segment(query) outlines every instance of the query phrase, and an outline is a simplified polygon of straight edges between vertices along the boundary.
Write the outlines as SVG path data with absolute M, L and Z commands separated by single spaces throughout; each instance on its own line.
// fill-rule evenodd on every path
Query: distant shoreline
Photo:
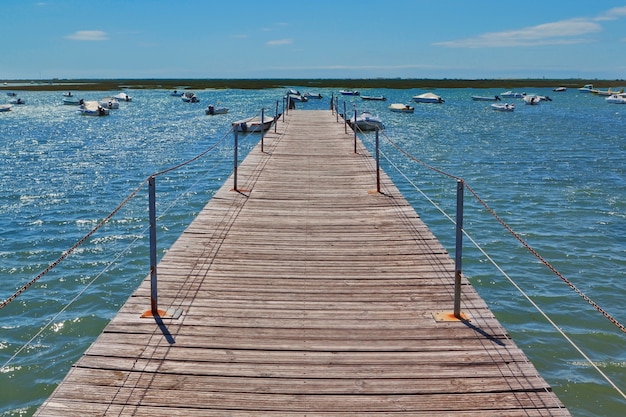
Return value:
M 411 89 L 416 88 L 425 89 L 450 88 L 492 88 L 511 89 L 531 87 L 544 88 L 555 88 L 561 86 L 569 88 L 579 88 L 586 84 L 593 84 L 595 88 L 621 87 L 626 85 L 626 80 L 555 79 L 396 79 L 374 78 L 376 79 L 80 79 L 72 80 L 68 79 L 42 80 L 35 81 L 29 80 L 1 80 L 0 85 L 0 90 L 49 91 L 58 91 L 75 90 L 79 91 L 90 90 L 105 91 L 112 90 L 135 89 L 193 90 L 204 89 L 260 89 L 283 88 L 295 86 L 312 90 L 323 88 L 352 89 L 384 88 L 391 89 Z

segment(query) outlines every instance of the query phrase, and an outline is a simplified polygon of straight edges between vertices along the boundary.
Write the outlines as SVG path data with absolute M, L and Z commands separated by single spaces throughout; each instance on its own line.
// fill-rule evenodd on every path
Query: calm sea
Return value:
M 162 90 L 127 90 L 133 102 L 124 103 L 108 117 L 86 117 L 78 115 L 75 107 L 63 105 L 61 92 L 20 92 L 26 103 L 0 115 L 0 299 L 5 299 L 47 267 L 122 203 L 151 174 L 176 165 L 221 142 L 213 152 L 186 167 L 157 178 L 157 198 L 159 254 L 172 244 L 232 172 L 232 139 L 227 136 L 231 121 L 256 114 L 263 107 L 272 115 L 285 90 L 196 90 L 201 102 L 190 105 Z M 517 104 L 513 113 L 493 112 L 487 102 L 473 102 L 470 95 L 493 96 L 503 90 L 442 89 L 433 91 L 445 99 L 444 105 L 415 104 L 415 114 L 390 113 L 386 107 L 393 102 L 407 103 L 423 90 L 368 90 L 361 94 L 387 96 L 387 102 L 364 101 L 357 97 L 339 96 L 340 110 L 370 110 L 382 117 L 386 126 L 384 135 L 424 162 L 464 179 L 517 233 L 581 291 L 624 324 L 626 288 L 626 106 L 607 104 L 602 97 L 580 93 L 575 89 L 562 93 L 527 87 L 526 92 L 551 96 L 552 101 L 529 107 L 519 99 L 503 99 Z M 31 416 L 149 271 L 147 193 L 145 186 L 102 228 L 83 245 L 0 312 L 0 388 L 0 416 Z M 626 399 L 514 288 L 513 280 L 622 391 L 626 390 L 626 335 L 546 268 L 466 192 L 465 230 L 504 271 L 506 276 L 465 239 L 463 271 L 574 416 L 626 416 Z M 383 167 L 445 246 L 454 252 L 454 225 L 413 186 L 417 186 L 444 211 L 454 216 L 456 182 L 402 156 L 382 137 Z M 320 89 L 325 98 L 298 105 L 298 109 L 328 109 L 331 90 Z M 209 103 L 230 108 L 228 115 L 206 116 L 203 111 Z M 108 93 L 94 91 L 74 94 L 93 100 L 105 97 Z M 258 138 L 243 139 L 240 153 L 243 157 Z M 362 138 L 371 149 L 373 137 L 370 133 Z M 0 102 L 10 99 L 1 91 Z

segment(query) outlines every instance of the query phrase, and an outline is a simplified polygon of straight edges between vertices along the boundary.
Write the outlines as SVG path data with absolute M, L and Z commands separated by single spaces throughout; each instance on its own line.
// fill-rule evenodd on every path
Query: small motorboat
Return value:
M 75 96 L 64 96 L 62 100 L 63 104 L 66 105 L 78 105 L 82 104 L 83 100 Z
M 353 129 L 357 128 L 362 131 L 368 131 L 381 130 L 385 128 L 380 118 L 374 116 L 368 111 L 363 111 L 360 115 L 356 117 L 356 121 L 354 116 L 347 122 Z
M 71 91 L 69 92 L 63 93 L 63 96 L 66 97 L 73 97 L 73 95 Z
M 119 101 L 113 97 L 104 97 L 100 102 L 100 104 L 103 108 L 111 110 L 119 109 Z
M 10 104 L 18 105 L 22 105 L 25 104 L 25 100 L 24 100 L 21 98 L 16 98 L 14 99 L 9 101 Z
M 132 97 L 131 97 L 127 94 L 123 92 L 113 96 L 116 100 L 121 101 L 128 102 L 132 101 Z
M 311 99 L 321 99 L 324 97 L 319 93 L 315 93 L 307 92 L 302 95 L 306 98 Z
M 578 90 L 579 92 L 584 93 L 592 93 L 597 90 L 595 90 L 592 84 L 587 84 L 580 88 L 578 88 Z
M 176 97 L 181 97 L 184 93 L 184 92 L 176 90 L 175 90 L 169 95 Z
M 500 97 L 498 95 L 492 96 L 477 96 L 473 95 L 472 98 L 472 100 L 477 101 L 501 101 Z
M 286 94 L 286 98 L 295 102 L 305 102 L 309 99 L 308 98 L 302 95 L 299 91 L 293 89 L 289 89 Z
M 622 94 L 613 94 L 610 96 L 605 98 L 605 102 L 612 104 L 626 104 L 626 95 Z
M 415 108 L 406 104 L 398 103 L 393 103 L 395 104 L 391 104 L 388 108 L 393 112 L 408 113 L 413 113 Z
M 567 88 L 563 86 L 559 86 L 561 87 L 554 88 L 553 91 L 556 92 L 563 92 L 567 91 Z
M 208 115 L 213 115 L 224 114 L 228 113 L 229 108 L 217 108 L 213 105 L 209 105 L 205 110 L 205 114 Z
M 190 92 L 186 92 L 180 96 L 183 102 L 194 103 L 198 103 L 200 102 L 199 98 L 195 95 L 195 93 Z
M 501 97 L 510 98 L 522 98 L 527 94 L 525 93 L 518 93 L 510 90 L 500 94 Z
M 78 112 L 86 116 L 106 116 L 110 114 L 110 110 L 101 106 L 99 102 L 95 101 L 86 101 L 81 104 Z
M 523 99 L 524 102 L 529 105 L 539 105 L 542 100 L 543 99 L 539 96 L 535 95 L 525 95 Z
M 364 100 L 381 101 L 386 101 L 387 99 L 386 97 L 382 96 L 363 96 L 362 94 L 361 98 Z
M 12 106 L 8 104 L 1 104 L 0 107 L 0 112 L 7 112 L 11 110 Z
M 17 93 L 13 92 L 7 92 L 6 94 L 8 95 L 6 96 L 13 97 L 17 96 Z
M 495 104 L 491 104 L 491 108 L 496 111 L 507 112 L 511 112 L 515 110 L 515 106 L 514 104 L 504 103 L 503 104 L 497 103 L 493 103 Z
M 359 96 L 360 94 L 360 92 L 355 90 L 340 90 L 340 94 L 348 96 Z
M 426 93 L 419 95 L 414 96 L 413 99 L 415 102 L 422 103 L 443 103 L 445 99 L 433 93 L 428 92 L 430 93 Z
M 268 130 L 272 125 L 275 119 L 272 117 L 264 117 L 262 121 L 260 117 L 252 117 L 233 122 L 232 125 L 234 127 L 240 132 L 260 132 Z

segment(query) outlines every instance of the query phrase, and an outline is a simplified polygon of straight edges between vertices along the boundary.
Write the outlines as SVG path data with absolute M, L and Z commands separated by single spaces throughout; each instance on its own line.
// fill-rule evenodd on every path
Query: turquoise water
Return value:
M 160 255 L 168 248 L 228 177 L 232 169 L 232 137 L 226 137 L 232 121 L 257 113 L 262 106 L 272 113 L 284 90 L 197 90 L 201 104 L 188 104 L 162 90 L 129 90 L 134 100 L 103 118 L 78 116 L 74 107 L 62 105 L 60 92 L 21 92 L 27 104 L 0 115 L 0 211 L 0 298 L 5 299 L 45 268 L 110 213 L 151 174 L 178 164 L 219 143 L 224 142 L 200 161 L 157 178 Z M 502 90 L 442 89 L 435 91 L 447 101 L 441 105 L 415 104 L 415 114 L 390 113 L 386 108 L 392 102 L 407 102 L 423 90 L 368 90 L 361 94 L 388 96 L 388 102 L 363 101 L 358 97 L 339 97 L 340 109 L 370 109 L 385 119 L 385 135 L 416 157 L 463 179 L 522 237 L 569 280 L 623 324 L 626 269 L 626 106 L 605 104 L 603 98 L 570 91 L 561 93 L 529 88 L 525 90 L 551 96 L 554 101 L 528 107 L 518 98 L 513 114 L 490 111 L 488 103 L 471 101 L 470 95 L 498 95 Z M 0 312 L 0 366 L 7 364 L 0 373 L 0 416 L 32 415 L 149 271 L 147 224 L 147 189 L 142 189 L 112 220 L 68 258 Z M 463 271 L 574 416 L 624 416 L 626 401 L 521 295 L 491 263 L 465 240 Z M 466 193 L 465 229 L 503 269 L 523 289 L 623 392 L 626 388 L 626 336 L 533 257 Z M 449 214 L 454 215 L 455 182 L 399 155 L 382 137 L 382 150 L 403 175 L 384 160 L 382 165 L 444 245 L 454 253 L 454 226 L 404 178 L 404 174 Z M 319 89 L 325 98 L 297 105 L 301 108 L 327 108 L 331 90 Z M 228 115 L 205 116 L 204 109 L 210 102 L 231 108 Z M 258 135 L 241 139 L 241 156 L 254 145 Z M 81 97 L 98 100 L 108 93 L 84 92 Z M 374 135 L 368 134 L 362 138 L 371 148 Z

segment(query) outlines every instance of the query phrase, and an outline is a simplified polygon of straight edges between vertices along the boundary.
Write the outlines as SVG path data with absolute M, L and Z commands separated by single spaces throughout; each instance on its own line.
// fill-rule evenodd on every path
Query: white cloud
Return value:
M 626 5 L 610 9 L 594 18 L 582 18 L 565 20 L 537 25 L 516 30 L 486 33 L 470 38 L 448 41 L 438 42 L 433 45 L 454 48 L 512 47 L 523 46 L 554 45 L 577 44 L 591 42 L 592 40 L 588 35 L 602 31 L 603 27 L 597 22 L 615 20 L 626 17 Z
M 624 7 L 619 7 L 611 9 L 594 19 L 595 20 L 597 21 L 616 20 L 622 17 L 626 16 L 626 6 L 622 6 Z
M 440 42 L 434 44 L 446 47 L 467 48 L 498 47 L 532 46 L 543 45 L 556 45 L 584 43 L 590 41 L 583 36 L 603 30 L 599 24 L 583 19 L 571 19 L 562 21 L 537 25 L 516 30 L 486 33 L 472 38 Z
M 70 35 L 66 36 L 66 38 L 71 40 L 86 41 L 102 41 L 110 39 L 106 33 L 102 31 L 93 30 L 91 31 L 78 31 Z
M 267 42 L 267 45 L 270 46 L 278 46 L 294 44 L 292 39 L 280 39 L 278 40 L 272 40 Z

